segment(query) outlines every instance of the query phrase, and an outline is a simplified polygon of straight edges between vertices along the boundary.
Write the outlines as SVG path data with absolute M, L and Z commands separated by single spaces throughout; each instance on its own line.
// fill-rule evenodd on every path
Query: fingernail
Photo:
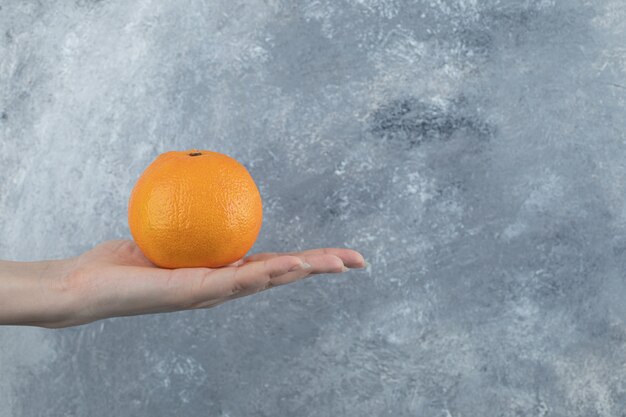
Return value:
M 311 267 L 311 265 L 305 262 L 301 263 L 303 264 L 297 265 L 289 269 L 288 272 L 293 272 L 293 271 L 310 269 Z
M 346 272 L 350 270 L 349 268 L 348 268 L 344 265 L 342 268 L 342 272 Z
M 364 267 L 362 268 L 369 268 L 370 266 L 370 264 L 366 261 L 364 261 Z

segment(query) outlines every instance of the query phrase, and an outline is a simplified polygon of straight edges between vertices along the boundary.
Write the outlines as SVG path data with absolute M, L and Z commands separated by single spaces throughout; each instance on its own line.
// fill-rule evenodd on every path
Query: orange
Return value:
M 128 211 L 129 228 L 135 242 L 149 260 L 159 267 L 168 268 L 197 267 L 221 267 L 239 260 L 250 250 L 258 236 L 262 223 L 262 200 L 256 184 L 246 168 L 232 157 L 216 152 L 196 149 L 187 151 L 172 151 L 161 154 L 142 173 L 131 193 Z

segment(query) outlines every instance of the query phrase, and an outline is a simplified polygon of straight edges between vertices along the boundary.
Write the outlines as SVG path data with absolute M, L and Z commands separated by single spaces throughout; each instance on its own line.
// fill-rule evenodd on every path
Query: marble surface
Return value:
M 0 0 L 0 254 L 3 259 L 28 260 L 71 257 L 106 239 L 128 237 L 127 198 L 137 176 L 158 153 L 174 149 L 205 148 L 229 154 L 247 165 L 263 194 L 265 221 L 254 251 L 302 249 L 321 246 L 347 246 L 361 251 L 372 265 L 367 270 L 306 280 L 206 310 L 112 319 L 64 330 L 0 327 L 0 417 L 115 416 L 307 416 L 560 417 L 625 416 L 626 395 L 626 4 L 621 0 L 317 0 L 292 2 L 276 0 L 169 0 L 44 2 L 27 0 Z

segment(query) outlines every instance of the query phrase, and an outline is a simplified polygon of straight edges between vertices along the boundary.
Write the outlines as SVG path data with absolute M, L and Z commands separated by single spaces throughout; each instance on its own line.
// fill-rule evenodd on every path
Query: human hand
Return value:
M 90 251 L 70 260 L 60 286 L 69 297 L 69 306 L 64 318 L 41 326 L 48 328 L 61 328 L 84 324 L 111 317 L 138 315 L 213 307 L 223 302 L 296 281 L 314 274 L 346 272 L 349 268 L 364 268 L 366 264 L 361 254 L 353 250 L 341 248 L 322 248 L 298 252 L 253 254 L 223 268 L 197 268 L 163 269 L 157 267 L 147 259 L 132 240 L 114 240 L 101 243 Z

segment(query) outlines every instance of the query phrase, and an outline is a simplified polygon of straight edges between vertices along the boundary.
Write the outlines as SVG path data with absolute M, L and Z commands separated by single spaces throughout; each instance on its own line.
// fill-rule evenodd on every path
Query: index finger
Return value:
M 362 268 L 367 265 L 363 256 L 358 252 L 354 250 L 346 248 L 317 248 L 296 252 L 269 252 L 254 254 L 244 258 L 244 262 L 250 262 L 266 260 L 279 256 L 286 256 L 284 255 L 303 257 L 321 255 L 333 255 L 339 257 L 347 268 Z

